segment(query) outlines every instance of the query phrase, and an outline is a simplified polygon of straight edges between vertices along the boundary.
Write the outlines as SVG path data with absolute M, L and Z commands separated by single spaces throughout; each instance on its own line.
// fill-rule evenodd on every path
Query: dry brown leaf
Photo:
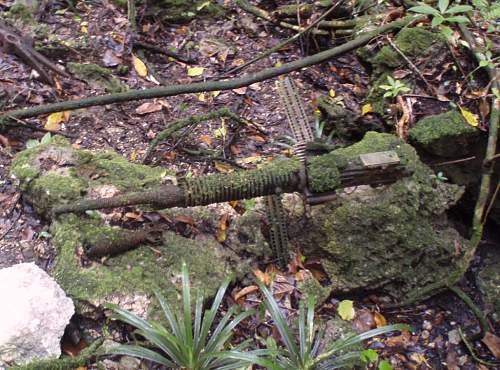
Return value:
M 256 285 L 251 285 L 242 289 L 237 293 L 235 294 L 234 299 L 236 301 L 237 301 L 241 298 L 249 294 L 259 290 L 258 286 Z
M 230 164 L 220 161 L 214 160 L 214 166 L 219 172 L 224 173 L 229 173 L 234 171 L 234 169 Z
M 271 275 L 258 269 L 257 269 L 253 271 L 253 272 L 257 279 L 267 286 L 269 286 L 272 280 L 271 277 Z
M 378 312 L 374 312 L 374 319 L 377 327 L 381 327 L 387 325 L 387 322 L 385 318 L 382 314 Z
M 171 161 L 174 161 L 177 155 L 177 152 L 173 151 L 168 151 L 163 154 L 163 156 L 164 158 Z
M 191 225 L 192 227 L 194 224 L 195 223 L 193 218 L 189 216 L 185 215 L 177 215 L 174 219 L 175 221 Z
M 219 220 L 218 230 L 217 235 L 217 241 L 222 242 L 226 240 L 227 233 L 227 229 L 229 222 L 229 218 L 228 214 L 223 214 Z
M 231 90 L 234 92 L 239 95 L 244 95 L 246 93 L 247 87 L 240 87 L 242 88 L 238 88 Z
M 147 102 L 140 105 L 140 106 L 136 108 L 135 112 L 140 115 L 143 115 L 155 112 L 161 111 L 163 107 L 161 103 L 155 102 Z
M 486 332 L 486 333 L 483 338 L 482 341 L 488 348 L 495 357 L 495 358 L 500 359 L 500 338 L 490 332 Z
M 208 135 L 201 135 L 199 138 L 200 141 L 205 143 L 206 144 L 210 146 L 212 145 L 212 137 Z

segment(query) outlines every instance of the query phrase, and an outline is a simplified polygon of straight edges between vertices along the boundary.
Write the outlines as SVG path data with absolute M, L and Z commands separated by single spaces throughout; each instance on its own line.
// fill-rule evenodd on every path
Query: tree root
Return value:
M 478 335 L 482 338 L 486 332 L 490 331 L 490 327 L 486 318 L 480 309 L 464 291 L 457 286 L 453 286 L 449 289 L 458 296 L 471 310 L 474 314 L 478 320 L 480 325 L 481 331 Z
M 190 117 L 172 122 L 167 128 L 159 133 L 151 142 L 143 158 L 142 163 L 147 163 L 153 151 L 159 143 L 166 140 L 171 137 L 171 135 L 185 127 L 190 126 L 192 128 L 196 127 L 199 123 L 210 120 L 223 117 L 229 118 L 242 125 L 248 126 L 251 125 L 262 133 L 267 134 L 263 129 L 249 121 L 242 118 L 227 108 L 221 108 L 221 109 L 205 114 Z
M 142 90 L 136 90 L 120 93 L 97 96 L 27 108 L 10 111 L 0 114 L 0 126 L 11 117 L 22 118 L 32 117 L 44 114 L 68 110 L 72 110 L 94 106 L 146 99 L 165 97 L 183 94 L 222 90 L 230 90 L 246 86 L 308 67 L 338 56 L 363 46 L 379 35 L 405 27 L 418 20 L 422 16 L 409 16 L 386 24 L 373 31 L 366 33 L 346 43 L 328 50 L 276 67 L 266 69 L 256 73 L 248 74 L 240 78 L 220 81 L 214 81 L 166 86 Z

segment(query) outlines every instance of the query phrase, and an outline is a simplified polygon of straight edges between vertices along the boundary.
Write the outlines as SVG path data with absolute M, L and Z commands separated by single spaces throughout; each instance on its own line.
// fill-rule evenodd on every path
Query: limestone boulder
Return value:
M 60 344 L 65 328 L 74 312 L 74 306 L 72 301 L 55 281 L 48 274 L 33 263 L 23 263 L 0 270 L 0 295 L 3 301 L 0 307 L 0 367 L 16 364 L 23 364 L 36 359 L 55 358 L 59 357 L 61 353 Z

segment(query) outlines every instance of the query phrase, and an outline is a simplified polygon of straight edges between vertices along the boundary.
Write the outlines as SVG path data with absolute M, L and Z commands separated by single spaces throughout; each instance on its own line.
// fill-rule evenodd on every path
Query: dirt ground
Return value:
M 197 175 L 223 170 L 224 166 L 250 168 L 258 161 L 286 150 L 276 144 L 281 136 L 289 134 L 284 109 L 279 102 L 273 79 L 236 90 L 213 93 L 191 94 L 153 100 L 90 108 L 73 112 L 66 121 L 59 124 L 58 133 L 66 135 L 74 146 L 91 149 L 112 149 L 131 161 L 141 161 L 150 141 L 170 122 L 192 115 L 210 112 L 222 107 L 229 107 L 240 115 L 264 128 L 266 135 L 252 126 L 241 127 L 229 121 L 214 120 L 206 122 L 159 146 L 152 155 L 152 163 L 172 169 L 180 176 L 188 174 Z M 274 46 L 292 34 L 245 13 L 233 6 L 226 16 L 213 19 L 196 19 L 185 25 L 167 25 L 139 17 L 142 39 L 161 48 L 175 48 L 179 54 L 194 59 L 194 64 L 187 64 L 157 53 L 134 50 L 134 55 L 146 63 L 149 73 L 147 78 L 140 77 L 131 62 L 130 37 L 126 12 L 109 2 L 78 2 L 72 11 L 63 3 L 53 2 L 50 9 L 44 11 L 38 24 L 44 24 L 50 37 L 39 40 L 50 59 L 61 62 L 109 64 L 114 76 L 131 89 L 143 89 L 163 84 L 186 83 L 211 79 L 250 59 L 258 53 Z M 480 330 L 477 321 L 466 305 L 451 292 L 444 292 L 418 305 L 381 311 L 389 323 L 409 323 L 415 329 L 412 334 L 389 337 L 370 344 L 402 369 L 498 369 L 478 363 L 457 338 L 458 326 L 470 334 Z M 13 155 L 25 147 L 27 140 L 41 138 L 45 133 L 17 126 L 1 131 L 0 136 L 0 268 L 23 262 L 33 262 L 45 269 L 50 268 L 55 252 L 47 235 L 47 224 L 22 197 L 15 181 L 8 176 Z M 106 90 L 97 83 L 71 78 L 57 78 L 56 88 L 34 79 L 31 69 L 14 56 L 0 52 L 0 92 L 7 91 L 8 97 L 4 110 L 101 94 Z M 360 111 L 369 85 L 369 75 L 352 53 L 293 74 L 309 114 L 315 110 L 318 96 L 334 91 L 351 109 Z M 316 48 L 311 40 L 301 40 L 249 67 L 247 71 L 254 71 L 301 58 L 303 50 Z M 474 282 L 474 271 L 481 266 L 481 252 L 474 265 L 460 286 L 478 303 L 482 305 L 482 298 Z M 441 103 L 422 99 L 413 113 L 418 117 L 443 110 Z M 500 244 L 493 225 L 486 230 L 481 249 L 498 248 Z M 374 311 L 377 307 L 372 296 L 352 297 L 358 310 Z M 478 356 L 487 361 L 495 360 L 484 344 L 477 341 L 472 344 Z M 192 47 L 214 39 L 222 40 L 226 43 L 208 51 Z M 332 297 L 320 311 L 327 318 L 339 297 Z M 24 124 L 45 127 L 47 116 L 25 120 Z M 214 150 L 215 160 L 204 153 L 196 155 L 186 153 L 183 148 L 195 150 Z M 193 67 L 204 67 L 202 76 L 188 77 L 188 70 Z M 0 0 L 0 11 L 10 7 L 9 1 Z M 33 25 L 18 25 L 26 32 L 33 32 Z M 118 71 L 123 66 L 129 67 L 126 71 Z M 379 118 L 374 115 L 372 119 L 378 123 Z M 463 214 L 465 220 L 471 214 Z

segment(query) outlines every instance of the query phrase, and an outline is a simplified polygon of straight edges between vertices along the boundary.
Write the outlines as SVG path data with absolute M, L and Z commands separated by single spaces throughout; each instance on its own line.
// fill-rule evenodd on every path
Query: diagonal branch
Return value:
M 190 93 L 224 90 L 230 90 L 246 86 L 317 64 L 365 45 L 378 35 L 402 28 L 409 25 L 420 18 L 420 16 L 409 16 L 399 20 L 386 24 L 370 32 L 367 32 L 355 39 L 337 47 L 276 67 L 266 69 L 256 73 L 248 74 L 240 78 L 220 81 L 213 81 L 188 84 L 173 85 L 142 90 L 134 90 L 121 93 L 97 96 L 22 109 L 10 111 L 0 114 L 0 125 L 10 117 L 23 118 L 33 117 L 39 115 L 94 106 L 171 96 Z

